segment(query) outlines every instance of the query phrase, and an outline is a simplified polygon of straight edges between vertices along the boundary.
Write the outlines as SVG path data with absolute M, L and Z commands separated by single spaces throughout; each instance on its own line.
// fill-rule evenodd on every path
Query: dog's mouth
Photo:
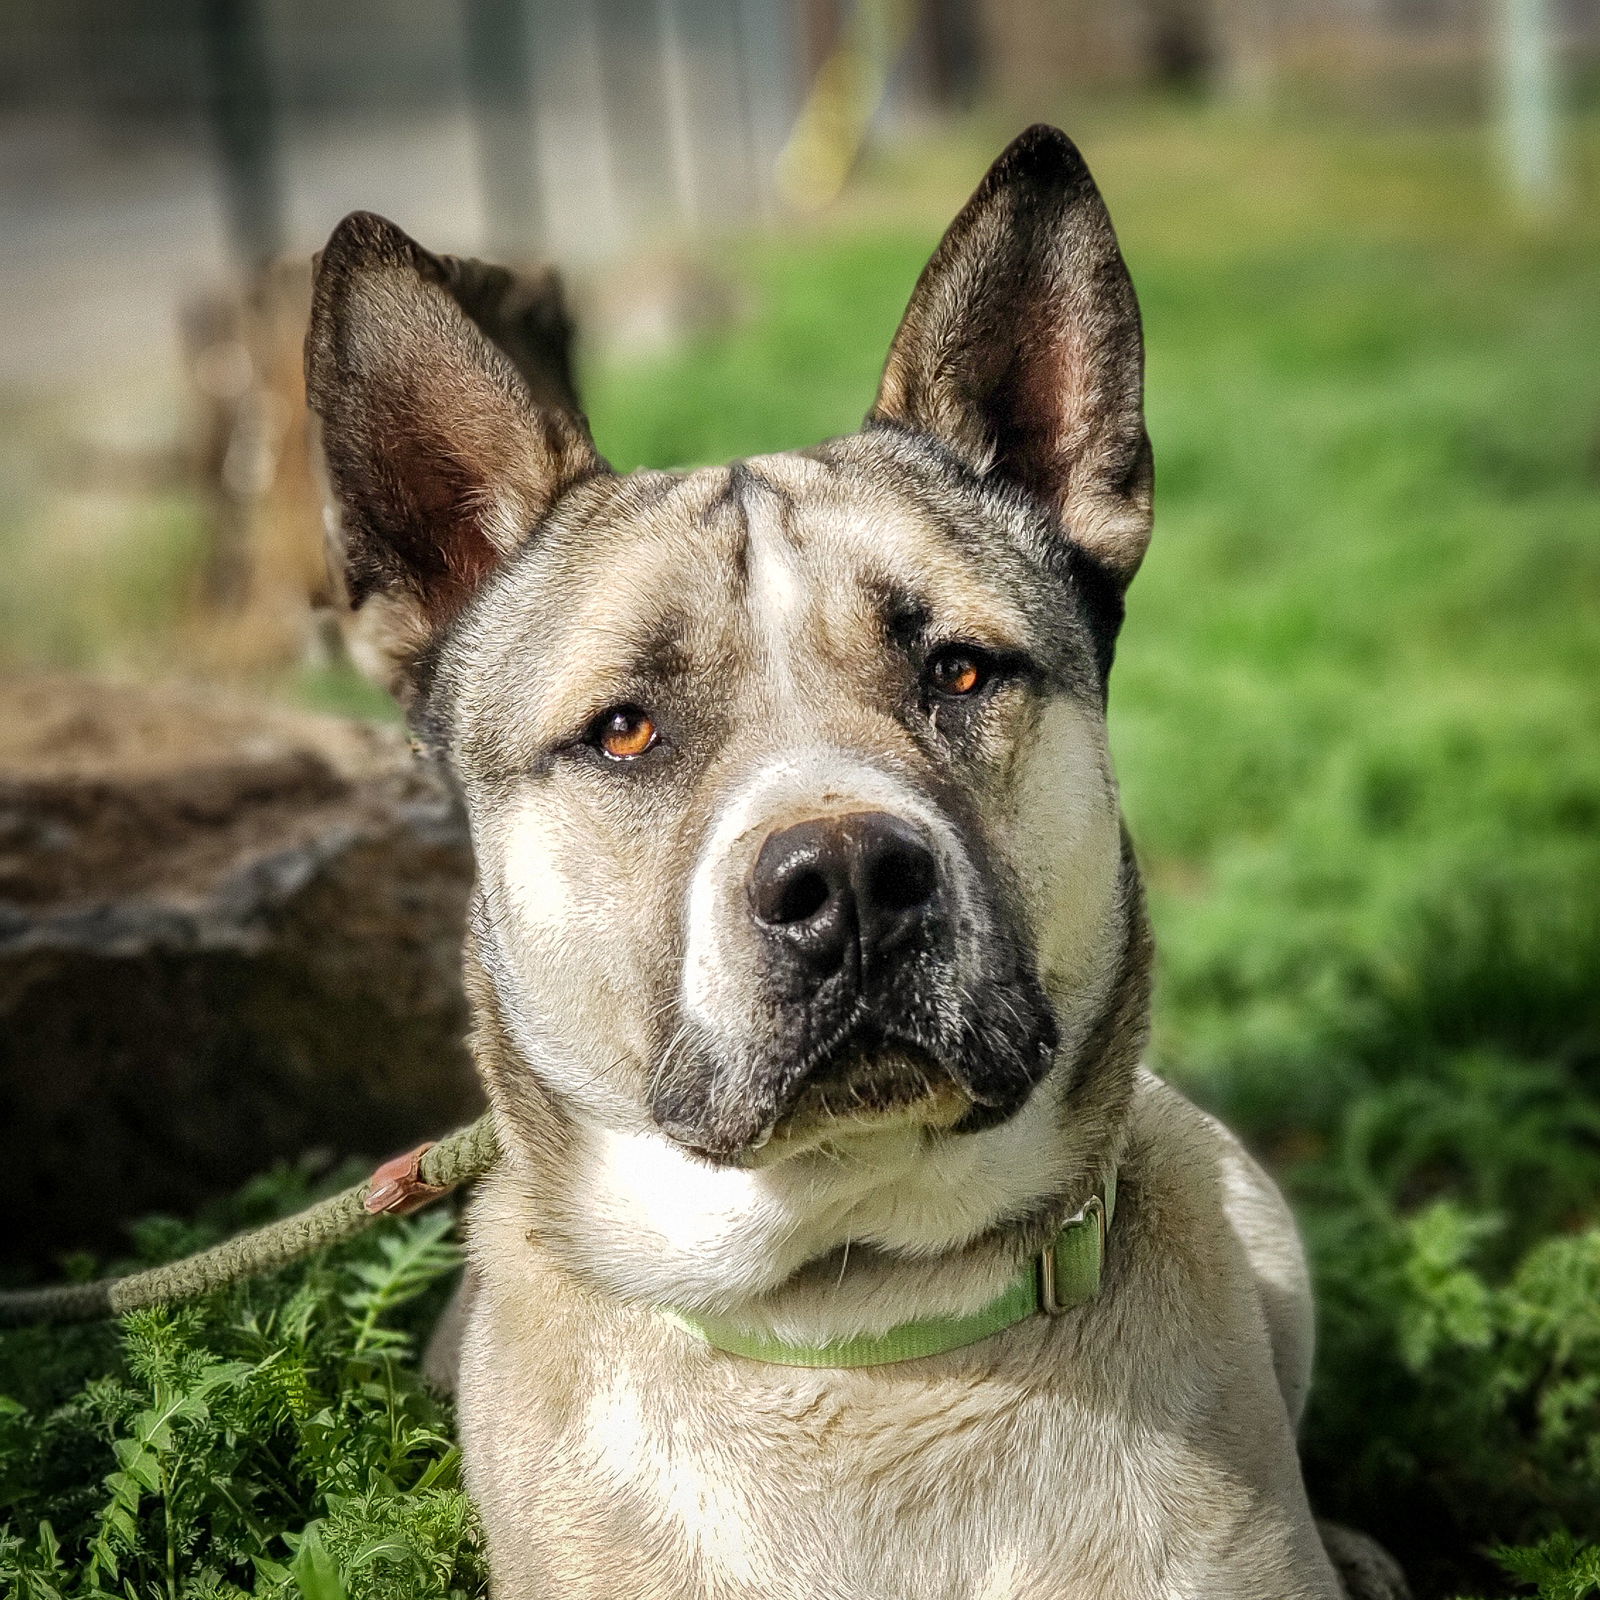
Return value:
M 664 1084 L 651 1105 L 655 1122 L 668 1136 L 703 1159 L 719 1165 L 764 1166 L 812 1150 L 895 1129 L 913 1129 L 930 1136 L 969 1133 L 1005 1120 L 1018 1110 L 1048 1065 L 1056 1035 L 1047 1014 L 1025 1042 L 1014 1038 L 1000 1060 L 993 1053 L 948 1051 L 922 1039 L 886 1031 L 869 1016 L 859 1016 L 818 1047 L 774 1069 L 756 1072 L 732 1063 Z
M 755 1168 L 772 1165 L 808 1151 L 841 1148 L 861 1138 L 898 1129 L 936 1134 L 956 1129 L 974 1108 L 970 1097 L 950 1071 L 916 1045 L 876 1043 L 870 1047 L 838 1055 L 819 1074 L 805 1078 L 784 1106 L 772 1109 L 759 1126 L 746 1117 L 743 1131 L 708 1140 L 700 1128 L 663 1123 L 664 1130 L 695 1154 L 716 1164 Z
M 788 1109 L 775 1120 L 768 1136 L 754 1153 L 756 1165 L 837 1140 L 898 1125 L 914 1125 L 931 1132 L 953 1129 L 973 1109 L 971 1097 L 946 1067 L 916 1044 L 882 1043 L 839 1057 L 825 1072 L 807 1082 Z

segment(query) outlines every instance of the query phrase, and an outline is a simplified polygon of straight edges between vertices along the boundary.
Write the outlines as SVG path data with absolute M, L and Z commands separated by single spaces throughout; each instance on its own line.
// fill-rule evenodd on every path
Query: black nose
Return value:
M 794 958 L 813 981 L 820 981 L 855 960 L 863 982 L 869 981 L 888 956 L 917 938 L 938 898 L 939 880 L 936 858 L 919 830 L 906 821 L 882 812 L 864 812 L 807 821 L 774 833 L 763 844 L 750 879 L 750 904 L 758 925 L 775 945 Z

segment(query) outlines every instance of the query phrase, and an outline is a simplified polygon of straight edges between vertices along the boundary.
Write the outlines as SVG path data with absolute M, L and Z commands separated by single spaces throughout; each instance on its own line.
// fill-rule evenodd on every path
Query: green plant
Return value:
M 457 1262 L 446 1210 L 374 1232 L 320 1260 L 187 1307 L 130 1314 L 99 1357 L 103 1370 L 73 1390 L 85 1352 L 68 1351 L 50 1378 L 69 1392 L 53 1403 L 0 1400 L 0 1506 L 0 1589 L 28 1600 L 100 1600 L 112 1596 L 183 1600 L 248 1594 L 309 1600 L 447 1599 L 481 1593 L 483 1578 L 472 1511 L 462 1491 L 449 1411 L 415 1372 L 415 1336 Z M 37 1365 L 45 1341 L 18 1334 L 5 1341 L 12 1362 Z
M 1600 1545 L 1579 1542 L 1565 1532 L 1552 1535 L 1534 1546 L 1500 1546 L 1492 1552 L 1496 1563 L 1521 1586 L 1535 1589 L 1535 1600 L 1589 1600 L 1600 1593 Z

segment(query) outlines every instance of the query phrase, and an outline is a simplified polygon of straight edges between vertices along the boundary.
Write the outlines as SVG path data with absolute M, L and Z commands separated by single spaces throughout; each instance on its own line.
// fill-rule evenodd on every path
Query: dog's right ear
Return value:
M 537 405 L 511 361 L 474 324 L 451 291 L 448 267 L 384 218 L 357 212 L 340 223 L 318 260 L 307 349 L 307 388 L 337 505 L 346 590 L 353 607 L 380 593 L 399 614 L 389 625 L 409 634 L 412 655 L 453 618 L 491 571 L 529 539 L 557 499 L 577 482 L 609 469 L 596 451 L 581 413 L 560 404 Z

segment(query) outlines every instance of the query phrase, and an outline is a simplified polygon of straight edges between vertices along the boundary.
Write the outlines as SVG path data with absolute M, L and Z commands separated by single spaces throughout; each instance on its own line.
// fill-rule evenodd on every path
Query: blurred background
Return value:
M 578 329 L 577 374 L 600 447 L 619 467 L 680 465 L 805 444 L 858 424 L 915 274 L 990 159 L 1029 120 L 1056 121 L 1082 145 L 1111 205 L 1146 313 L 1159 513 L 1113 677 L 1112 726 L 1129 819 L 1149 874 L 1161 956 L 1155 1063 L 1248 1136 L 1296 1201 L 1320 1281 L 1323 1362 L 1305 1450 L 1318 1505 L 1384 1537 L 1423 1594 L 1600 1594 L 1600 627 L 1600 0 L 287 0 L 8 0 L 0 24 L 0 1110 L 28 1220 L 0 1252 L 12 1273 L 56 1272 L 65 1251 L 161 1251 L 129 1217 L 190 1211 L 279 1162 L 389 1153 L 472 1112 L 456 958 L 471 861 L 450 795 L 410 762 L 388 698 L 365 675 L 323 566 L 320 493 L 298 368 L 311 254 L 349 209 L 377 209 L 435 248 L 563 274 Z M 65 1518 L 66 1455 L 10 1491 L 16 1528 Z

